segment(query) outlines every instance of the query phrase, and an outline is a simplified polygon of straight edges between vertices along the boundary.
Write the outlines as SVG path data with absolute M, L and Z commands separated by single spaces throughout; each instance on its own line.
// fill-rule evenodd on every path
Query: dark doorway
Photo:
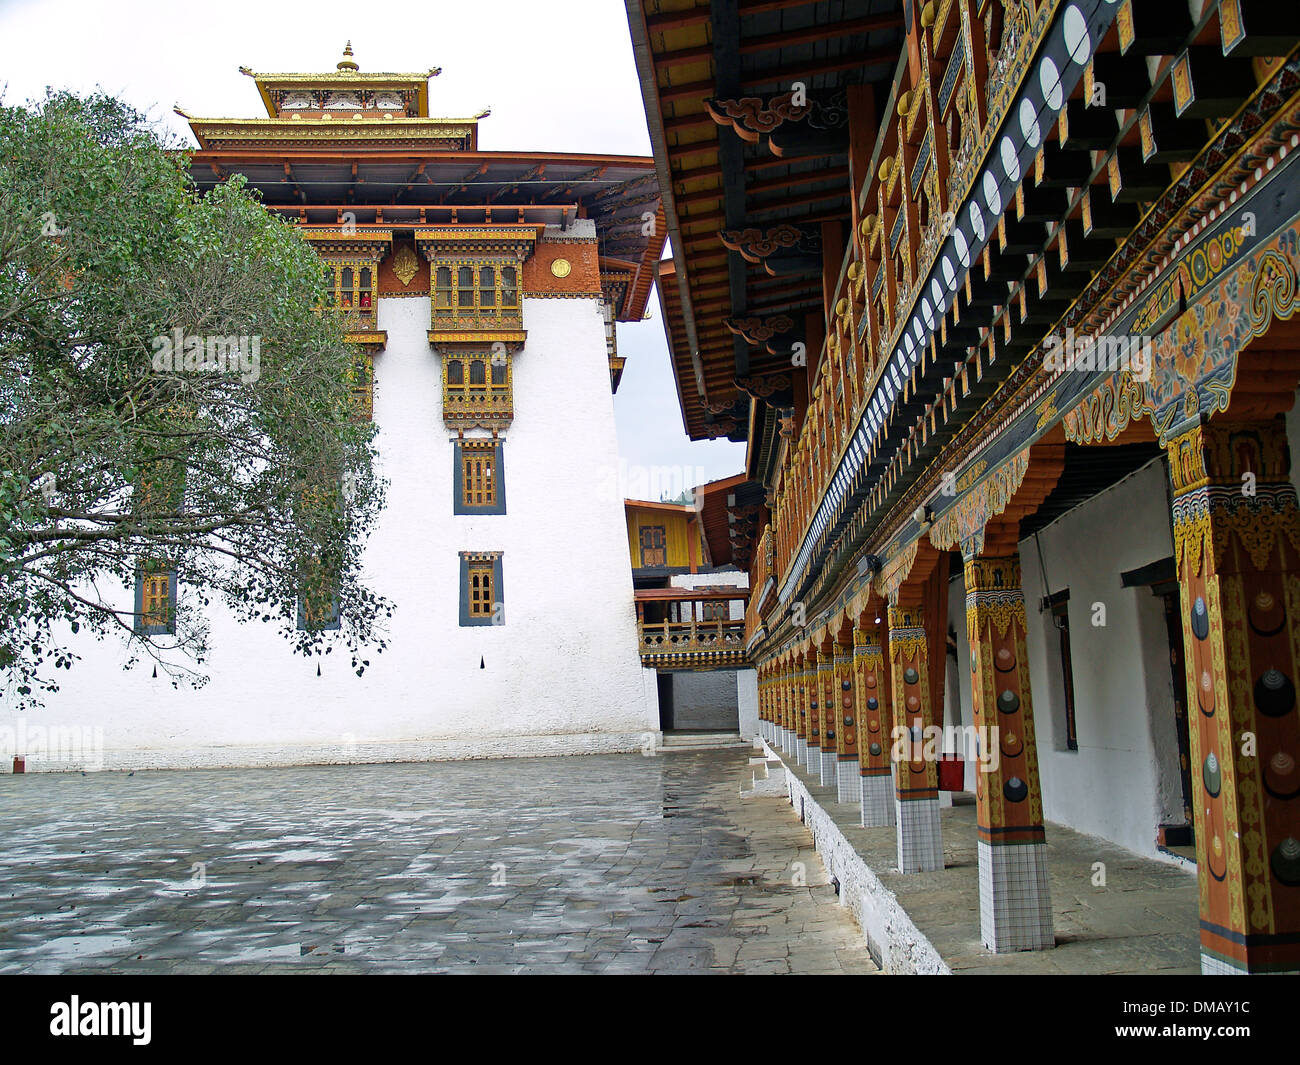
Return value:
M 660 729 L 665 732 L 674 729 L 673 696 L 672 673 L 659 672 L 657 676 L 658 698 L 660 717 Z

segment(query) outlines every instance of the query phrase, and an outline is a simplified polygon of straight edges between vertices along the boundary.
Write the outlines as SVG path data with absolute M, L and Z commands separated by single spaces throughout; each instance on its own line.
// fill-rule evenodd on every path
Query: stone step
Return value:
M 710 733 L 701 732 L 682 734 L 665 734 L 661 745 L 657 750 L 664 752 L 686 750 L 704 750 L 742 748 L 750 748 L 751 745 L 737 734 L 724 732 Z

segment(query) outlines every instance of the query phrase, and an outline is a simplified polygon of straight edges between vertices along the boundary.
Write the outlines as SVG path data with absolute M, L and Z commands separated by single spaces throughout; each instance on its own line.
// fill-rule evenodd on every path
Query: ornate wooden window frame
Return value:
M 668 566 L 667 528 L 663 525 L 641 525 L 638 529 L 638 535 L 640 554 L 641 569 Z M 660 543 L 656 546 L 647 544 L 647 533 L 658 531 Z M 662 561 L 655 563 L 647 560 L 647 550 L 659 552 L 662 556 Z
M 504 604 L 502 552 L 460 552 L 460 594 L 459 623 L 461 627 L 504 624 Z M 474 611 L 471 596 L 471 580 L 475 575 L 486 576 L 489 581 L 488 611 L 485 615 L 480 608 Z
M 165 560 L 150 560 L 141 562 L 137 567 L 135 586 L 135 633 L 142 635 L 175 635 L 176 629 L 177 573 L 174 565 Z M 159 582 L 165 582 L 166 588 L 165 614 L 161 620 L 155 620 L 158 616 L 150 611 L 147 600 L 151 589 L 157 589 Z
M 509 426 L 513 418 L 513 374 L 511 357 L 503 351 L 459 349 L 445 351 L 442 361 L 442 387 L 444 423 L 455 430 L 476 427 L 490 429 L 503 429 Z M 473 369 L 477 366 L 482 368 L 482 383 L 475 382 Z M 459 381 L 455 381 L 451 369 L 454 364 L 459 366 Z
M 504 440 L 494 439 L 490 440 L 458 440 L 453 442 L 453 491 L 454 514 L 483 514 L 500 515 L 506 513 L 506 499 L 504 479 Z M 467 465 L 476 459 L 485 459 L 491 463 L 491 499 L 486 502 L 473 502 L 470 498 L 473 487 L 467 480 Z
M 374 375 L 373 357 L 367 352 L 359 351 L 354 354 L 350 381 L 353 406 L 353 420 L 358 421 L 373 421 L 373 397 Z

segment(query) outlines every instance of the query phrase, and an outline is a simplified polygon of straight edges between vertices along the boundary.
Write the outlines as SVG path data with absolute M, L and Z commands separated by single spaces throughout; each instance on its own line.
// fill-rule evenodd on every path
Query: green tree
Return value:
M 140 115 L 111 97 L 50 93 L 27 107 L 0 107 L 0 683 L 12 702 L 34 706 L 76 660 L 74 633 L 119 634 L 131 643 L 129 664 L 149 655 L 177 682 L 202 684 L 209 637 L 203 608 L 219 598 L 242 620 L 273 624 L 304 655 L 346 646 L 360 675 L 369 648 L 384 649 L 384 620 L 393 608 L 361 582 L 360 552 L 384 502 L 385 484 L 373 473 L 373 425 L 352 418 L 353 353 L 334 315 L 325 312 L 325 272 L 317 256 L 289 225 L 264 210 L 238 177 L 201 197 L 188 179 L 185 154 L 161 138 Z M 143 566 L 173 570 L 181 593 L 169 607 L 174 634 L 141 633 L 131 594 Z M 297 627 L 302 593 L 337 610 L 339 631 Z

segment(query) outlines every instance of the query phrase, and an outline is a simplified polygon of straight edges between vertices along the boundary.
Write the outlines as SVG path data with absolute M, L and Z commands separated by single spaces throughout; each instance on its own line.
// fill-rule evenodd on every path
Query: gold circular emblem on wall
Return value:
M 561 258 L 557 258 L 551 264 L 551 271 L 554 276 L 558 278 L 563 278 L 568 276 L 571 271 L 571 264 L 567 259 Z

